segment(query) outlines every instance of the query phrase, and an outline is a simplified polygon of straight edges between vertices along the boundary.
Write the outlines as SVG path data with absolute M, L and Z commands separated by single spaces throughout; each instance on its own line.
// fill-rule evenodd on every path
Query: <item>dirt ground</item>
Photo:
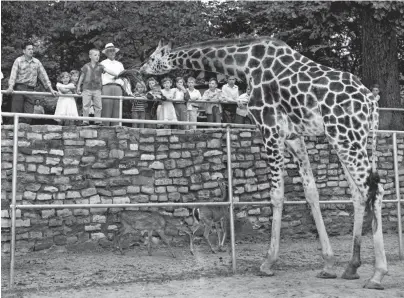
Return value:
M 351 236 L 331 237 L 331 241 L 337 260 L 336 268 L 339 278 L 326 280 L 314 278 L 316 274 L 321 268 L 322 264 L 320 244 L 317 239 L 286 239 L 281 242 L 280 258 L 276 266 L 277 271 L 274 277 L 259 277 L 259 268 L 269 244 L 265 241 L 256 244 L 251 241 L 236 241 L 237 275 L 231 274 L 231 259 L 230 250 L 212 255 L 203 241 L 196 245 L 195 257 L 191 255 L 187 245 L 174 247 L 177 259 L 172 258 L 165 246 L 160 245 L 153 248 L 153 256 L 148 256 L 146 247 L 138 246 L 128 249 L 124 255 L 90 244 L 71 250 L 61 247 L 54 247 L 46 251 L 16 255 L 15 275 L 16 289 L 11 291 L 7 289 L 9 280 L 9 255 L 3 255 L 1 267 L 2 297 L 88 297 L 122 297 L 268 297 L 404 297 L 404 261 L 400 261 L 398 255 L 398 238 L 396 234 L 385 235 L 386 250 L 389 267 L 389 275 L 384 278 L 383 283 L 385 290 L 381 291 L 362 289 L 363 284 L 372 275 L 374 257 L 372 239 L 369 235 L 364 237 L 361 253 L 363 266 L 359 269 L 360 279 L 351 281 L 340 279 L 344 267 L 350 258 Z

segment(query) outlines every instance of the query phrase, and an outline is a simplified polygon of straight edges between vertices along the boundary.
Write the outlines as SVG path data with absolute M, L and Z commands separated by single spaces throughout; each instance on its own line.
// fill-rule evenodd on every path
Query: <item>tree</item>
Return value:
M 397 36 L 403 36 L 404 30 L 404 22 L 403 17 L 404 7 L 404 3 L 384 2 L 375 2 L 371 3 L 362 4 L 361 18 L 362 20 L 362 71 L 363 69 L 362 79 L 366 86 L 370 86 L 376 83 L 380 85 L 381 93 L 380 105 L 383 107 L 394 108 L 400 108 L 399 66 L 398 53 L 398 40 Z M 399 112 L 391 112 L 381 111 L 380 116 L 380 128 L 387 129 L 399 130 L 404 128 L 404 114 Z

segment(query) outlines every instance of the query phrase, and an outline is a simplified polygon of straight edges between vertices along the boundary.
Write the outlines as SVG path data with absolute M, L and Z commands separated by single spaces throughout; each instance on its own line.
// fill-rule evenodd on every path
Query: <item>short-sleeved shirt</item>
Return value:
M 100 63 L 109 69 L 117 73 L 118 74 L 125 70 L 122 63 L 116 60 L 104 59 L 106 60 L 101 61 Z M 104 73 L 102 76 L 102 84 L 105 85 L 113 83 L 118 84 L 122 86 L 124 85 L 124 83 L 122 79 L 115 79 L 115 77 L 108 73 Z
M 51 83 L 41 62 L 35 58 L 31 58 L 29 61 L 24 55 L 17 58 L 14 62 L 11 72 L 9 81 L 9 85 L 13 86 L 17 83 L 24 84 L 32 87 L 36 87 L 38 77 L 46 87 L 51 88 Z
M 222 99 L 221 89 L 215 88 L 214 92 L 209 89 L 207 89 L 204 93 L 201 100 L 212 101 L 215 103 L 207 103 L 205 104 L 205 108 L 206 114 L 212 114 L 213 107 L 217 107 L 219 108 L 219 112 L 222 113 L 222 108 L 221 103 L 217 102 L 218 100 Z
M 102 75 L 104 71 L 105 66 L 99 63 L 98 63 L 93 67 L 90 62 L 83 66 L 81 70 L 84 76 L 83 81 L 83 90 L 101 90 L 102 88 Z

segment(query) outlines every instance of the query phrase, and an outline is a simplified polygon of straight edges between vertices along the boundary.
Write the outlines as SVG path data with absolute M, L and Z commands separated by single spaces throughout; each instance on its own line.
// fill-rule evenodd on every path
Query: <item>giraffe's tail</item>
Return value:
M 372 216 L 373 227 L 373 231 L 376 231 L 377 227 L 377 220 L 375 208 L 375 204 L 377 196 L 378 189 L 378 185 L 380 181 L 379 173 L 375 172 L 370 172 L 370 174 L 367 179 L 366 183 L 369 188 L 368 190 L 368 194 L 366 204 L 366 208 L 367 214 Z
M 377 172 L 376 165 L 376 155 L 377 137 L 377 133 L 379 122 L 378 104 L 376 100 L 373 99 L 373 96 L 371 96 L 370 106 L 371 108 L 371 116 L 372 122 L 371 120 L 372 140 L 372 164 L 371 171 L 367 179 L 366 184 L 369 187 L 366 205 L 366 209 L 367 213 L 372 215 L 374 231 L 376 231 L 377 227 L 377 223 L 375 209 L 375 204 L 377 196 L 378 189 L 378 185 L 380 182 L 380 177 Z

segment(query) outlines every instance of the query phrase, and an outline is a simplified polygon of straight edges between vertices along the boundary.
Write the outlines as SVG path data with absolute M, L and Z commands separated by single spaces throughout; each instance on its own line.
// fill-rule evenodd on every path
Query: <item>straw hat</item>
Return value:
M 106 52 L 106 51 L 111 49 L 115 50 L 115 52 L 116 54 L 119 50 L 119 48 L 117 48 L 112 44 L 114 43 L 108 43 L 107 45 L 106 43 L 104 50 L 102 52 L 104 55 Z

